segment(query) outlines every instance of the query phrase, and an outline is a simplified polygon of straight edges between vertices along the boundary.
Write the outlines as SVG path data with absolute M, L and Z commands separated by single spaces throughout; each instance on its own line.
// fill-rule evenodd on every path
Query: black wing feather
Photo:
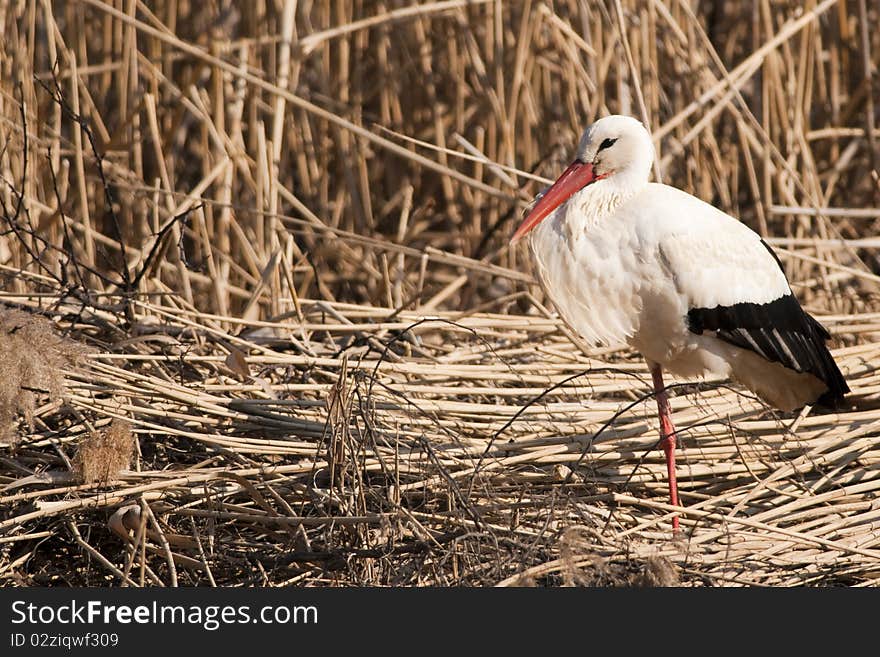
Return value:
M 797 372 L 813 374 L 827 385 L 829 391 L 818 401 L 834 405 L 850 390 L 825 343 L 830 337 L 828 331 L 811 316 L 803 310 L 794 296 L 789 293 L 768 303 L 760 304 L 745 302 L 732 305 L 690 309 L 687 315 L 689 330 L 700 335 L 705 331 L 715 331 L 718 338 L 738 347 L 752 351 L 770 361 L 777 362 Z

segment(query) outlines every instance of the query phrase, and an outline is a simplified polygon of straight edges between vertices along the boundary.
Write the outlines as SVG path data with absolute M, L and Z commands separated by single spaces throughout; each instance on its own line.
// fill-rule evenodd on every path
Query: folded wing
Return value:
M 792 293 L 778 259 L 767 244 L 755 233 L 732 218 L 722 215 L 726 219 L 708 223 L 706 230 L 668 236 L 661 245 L 661 251 L 687 304 L 687 326 L 695 334 L 711 332 L 722 341 L 752 352 L 769 361 L 779 363 L 795 372 L 812 374 L 827 386 L 827 392 L 820 398 L 821 402 L 832 404 L 840 400 L 849 389 L 825 343 L 831 336 L 814 318 L 804 311 Z

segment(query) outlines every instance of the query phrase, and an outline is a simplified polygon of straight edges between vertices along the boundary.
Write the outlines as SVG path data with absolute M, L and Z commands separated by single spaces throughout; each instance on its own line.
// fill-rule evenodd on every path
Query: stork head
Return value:
M 595 185 L 594 192 L 601 190 L 610 195 L 628 195 L 637 191 L 647 182 L 654 158 L 654 149 L 650 135 L 642 123 L 630 116 L 612 115 L 598 120 L 586 129 L 580 141 L 575 160 L 535 204 L 512 238 L 514 243 L 526 235 L 558 207 L 589 186 Z

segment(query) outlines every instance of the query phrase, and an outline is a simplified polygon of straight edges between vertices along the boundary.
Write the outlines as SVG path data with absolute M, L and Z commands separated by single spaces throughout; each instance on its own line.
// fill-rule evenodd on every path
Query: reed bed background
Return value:
M 0 177 L 2 303 L 0 317 L 0 582 L 7 585 L 871 585 L 880 580 L 880 302 L 878 139 L 880 15 L 869 1 L 691 3 L 684 0 L 453 0 L 412 4 L 406 2 L 23 0 L 0 5 Z M 525 250 L 507 243 L 527 201 L 566 165 L 583 125 L 612 111 L 645 118 L 655 135 L 661 177 L 741 218 L 773 243 L 800 300 L 833 332 L 834 353 L 854 392 L 845 408 L 779 415 L 728 382 L 675 383 L 672 403 L 681 445 L 682 536 L 674 541 L 650 378 L 640 357 L 624 347 L 598 349 L 581 343 L 554 315 L 532 275 Z

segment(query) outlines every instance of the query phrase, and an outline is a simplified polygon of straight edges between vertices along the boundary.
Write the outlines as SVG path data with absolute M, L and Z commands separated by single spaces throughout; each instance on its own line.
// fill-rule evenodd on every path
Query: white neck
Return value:
M 593 228 L 612 215 L 621 204 L 642 190 L 647 183 L 647 179 L 638 172 L 624 170 L 588 185 L 571 197 L 564 206 L 565 219 L 573 228 L 579 226 L 586 230 Z

